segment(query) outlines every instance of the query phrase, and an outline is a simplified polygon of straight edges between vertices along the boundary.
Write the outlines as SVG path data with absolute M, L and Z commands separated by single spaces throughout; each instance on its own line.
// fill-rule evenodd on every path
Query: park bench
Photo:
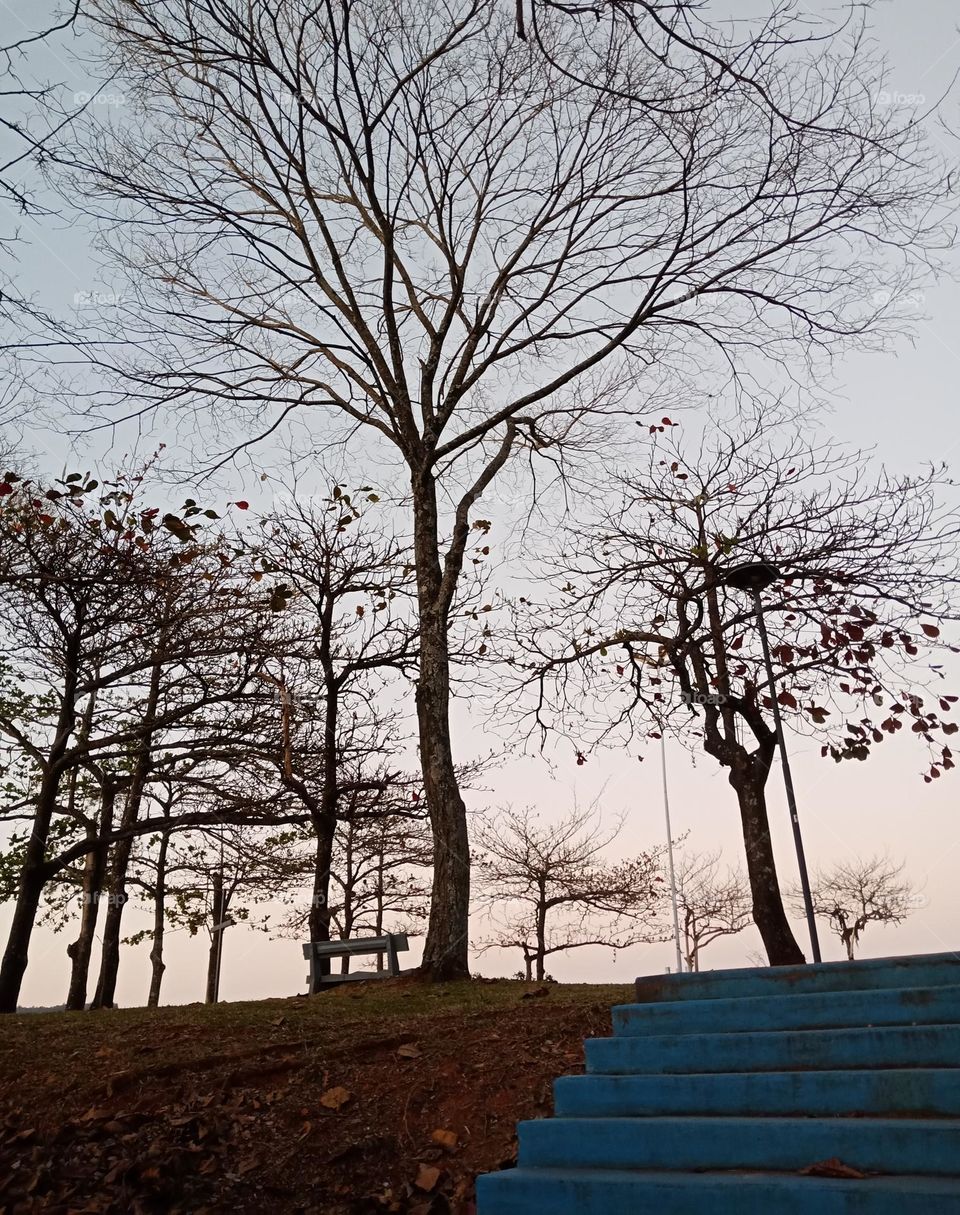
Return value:
M 408 951 L 409 947 L 406 933 L 389 933 L 382 936 L 320 942 L 314 941 L 303 945 L 303 956 L 310 961 L 310 973 L 307 977 L 310 992 L 344 982 L 396 977 L 400 974 L 397 953 Z M 334 974 L 329 972 L 330 959 L 365 955 L 385 953 L 387 960 L 386 970 L 372 972 L 365 971 Z

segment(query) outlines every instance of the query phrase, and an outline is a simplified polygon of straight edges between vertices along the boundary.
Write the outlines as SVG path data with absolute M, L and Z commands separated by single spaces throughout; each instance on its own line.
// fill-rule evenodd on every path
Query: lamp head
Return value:
M 767 562 L 760 561 L 746 563 L 733 567 L 721 574 L 721 582 L 740 590 L 752 593 L 757 593 L 761 592 L 783 576 L 780 570 L 774 564 Z

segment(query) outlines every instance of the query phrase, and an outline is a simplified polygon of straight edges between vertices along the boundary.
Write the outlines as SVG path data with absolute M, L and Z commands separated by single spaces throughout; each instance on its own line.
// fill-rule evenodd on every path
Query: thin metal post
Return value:
M 775 680 L 759 590 L 753 590 L 753 598 L 762 647 L 773 714 L 797 858 L 806 917 L 814 963 L 822 962 L 809 881 L 793 783 L 785 741 L 785 736 L 777 696 Z
M 663 793 L 663 797 L 667 837 L 668 865 L 671 889 L 671 896 L 677 966 L 677 973 L 682 973 L 684 968 L 680 937 L 677 894 L 668 790 L 665 743 L 664 737 L 661 732 L 661 758 Z

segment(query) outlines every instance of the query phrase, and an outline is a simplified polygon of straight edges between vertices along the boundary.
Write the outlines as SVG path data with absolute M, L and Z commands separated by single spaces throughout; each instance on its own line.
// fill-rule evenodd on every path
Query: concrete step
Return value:
M 636 999 L 641 1003 L 812 992 L 858 990 L 877 988 L 951 986 L 960 984 L 960 952 L 935 954 L 781 967 L 768 967 L 713 971 L 694 974 L 662 974 L 637 978 L 636 983 Z
M 770 1071 L 779 1072 L 812 1069 L 960 1067 L 960 1025 L 935 1025 L 925 1026 L 777 1031 L 739 1034 L 659 1035 L 586 1040 L 585 1047 L 587 1073 L 607 1075 L 628 1074 L 665 1074 Z
M 571 1168 L 589 1170 L 755 1170 L 793 1172 L 832 1157 L 867 1173 L 948 1176 L 960 1173 L 960 1120 L 795 1118 L 655 1117 L 641 1119 L 625 1117 L 555 1118 L 520 1123 L 518 1164 L 522 1168 Z
M 711 999 L 624 1005 L 613 1008 L 613 1025 L 615 1035 L 632 1036 L 646 1034 L 685 1034 L 894 1025 L 960 1023 L 960 985 L 935 987 L 876 989 Z
M 477 1181 L 478 1215 L 772 1215 L 960 1215 L 960 1180 L 924 1177 L 871 1178 L 864 1181 L 806 1177 L 780 1174 L 677 1174 L 665 1172 L 590 1171 L 518 1168 L 480 1176 Z
M 836 1116 L 865 1114 L 960 1118 L 960 1068 L 940 1069 L 887 1069 L 872 1071 L 808 1071 L 673 1075 L 567 1076 L 555 1082 L 555 1111 L 559 1116 L 732 1115 L 789 1115 Z

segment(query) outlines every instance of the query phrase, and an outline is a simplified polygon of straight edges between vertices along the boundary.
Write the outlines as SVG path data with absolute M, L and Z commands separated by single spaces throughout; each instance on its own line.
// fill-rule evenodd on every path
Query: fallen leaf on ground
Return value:
M 433 1132 L 431 1138 L 433 1142 L 438 1144 L 448 1150 L 452 1150 L 456 1149 L 458 1142 L 458 1137 L 455 1131 L 437 1128 Z
M 352 1094 L 345 1088 L 341 1086 L 335 1086 L 322 1094 L 320 1098 L 320 1104 L 329 1109 L 338 1110 L 344 1105 L 351 1100 Z
M 416 1187 L 426 1192 L 431 1191 L 436 1185 L 439 1179 L 441 1171 L 435 1167 L 421 1163 L 414 1183 Z
M 834 1157 L 826 1160 L 814 1163 L 800 1170 L 801 1175 L 851 1179 L 866 1179 L 866 1174 L 860 1170 L 843 1162 L 838 1158 Z

